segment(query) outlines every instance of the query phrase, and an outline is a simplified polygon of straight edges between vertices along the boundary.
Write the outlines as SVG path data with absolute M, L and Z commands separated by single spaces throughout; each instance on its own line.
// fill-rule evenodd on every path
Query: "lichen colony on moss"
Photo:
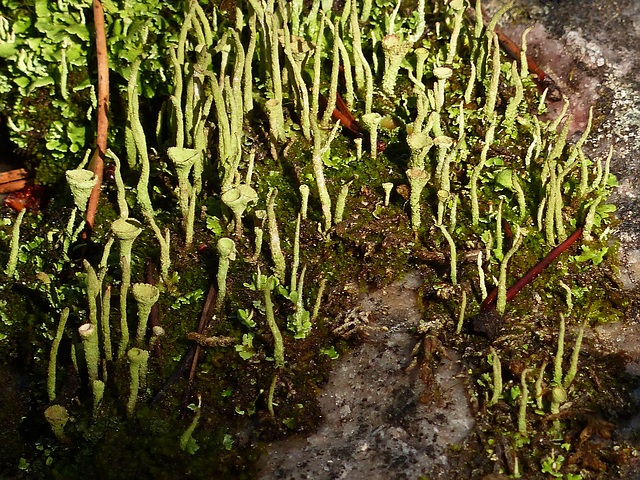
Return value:
M 600 241 L 585 245 L 574 266 L 602 257 L 611 208 L 603 203 L 615 182 L 607 162 L 588 159 L 582 148 L 589 129 L 575 146 L 567 142 L 568 117 L 549 122 L 539 120 L 534 113 L 545 108 L 526 69 L 503 61 L 492 21 L 487 27 L 464 0 L 420 2 L 414 12 L 403 8 L 390 15 L 375 3 L 358 11 L 354 0 L 346 11 L 321 11 L 317 1 L 307 10 L 301 2 L 247 1 L 225 16 L 193 0 L 185 2 L 178 31 L 166 35 L 167 53 L 163 58 L 147 35 L 158 36 L 162 32 L 148 25 L 135 35 L 149 40 L 127 53 L 128 66 L 118 68 L 127 102 L 124 172 L 116 155 L 116 195 L 105 188 L 101 223 L 95 225 L 94 240 L 104 251 L 95 272 L 90 258 L 71 289 L 59 278 L 54 287 L 65 292 L 55 309 L 70 308 L 71 319 L 89 319 L 95 330 L 84 344 L 89 377 L 94 389 L 94 419 L 124 409 L 131 421 L 148 414 L 144 384 L 148 356 L 151 390 L 157 390 L 189 346 L 185 333 L 196 331 L 202 295 L 213 282 L 219 288 L 213 316 L 203 318 L 201 336 L 213 333 L 235 339 L 235 345 L 211 347 L 207 365 L 196 370 L 212 381 L 194 384 L 207 400 L 188 431 L 189 445 L 195 445 L 199 427 L 214 430 L 265 409 L 279 422 L 260 427 L 279 435 L 297 420 L 303 430 L 318 420 L 306 406 L 327 366 L 321 359 L 309 368 L 309 356 L 316 358 L 334 342 L 326 317 L 345 306 L 336 300 L 354 275 L 384 285 L 412 267 L 434 274 L 426 258 L 446 259 L 448 269 L 439 268 L 440 282 L 466 302 L 459 319 L 450 318 L 450 332 L 463 330 L 465 308 L 472 312 L 486 296 L 485 278 L 499 278 L 500 313 L 508 309 L 503 300 L 509 265 L 540 258 L 584 222 L 587 241 L 597 232 Z M 356 153 L 356 145 L 331 117 L 338 91 L 345 93 L 345 103 L 370 131 L 354 132 L 365 151 Z M 21 215 L 14 223 L 7 273 L 28 278 L 44 268 L 18 259 Z M 160 59 L 169 94 L 145 105 L 141 93 L 151 81 L 146 77 Z M 140 310 L 135 347 L 129 345 L 132 302 L 126 302 L 131 283 Z M 162 326 L 154 324 L 149 350 L 144 342 L 151 306 L 158 301 Z M 118 356 L 112 359 L 108 324 L 110 316 L 119 319 Z M 160 266 L 161 280 L 157 288 L 140 270 L 146 261 Z M 515 245 L 504 248 L 502 219 L 516 231 Z M 49 372 L 49 401 L 55 401 L 61 377 Z M 51 350 L 51 368 L 60 368 L 59 333 Z M 118 313 L 110 311 L 111 287 L 120 297 Z M 475 252 L 472 269 L 461 268 L 466 252 Z M 70 264 L 49 262 L 53 278 Z M 324 314 L 322 301 L 325 287 L 334 288 Z M 503 388 L 495 386 L 490 406 L 501 401 Z M 312 316 L 305 308 L 304 299 L 316 297 Z M 81 170 L 70 170 L 69 177 L 90 181 Z M 209 450 L 236 449 L 218 440 Z M 114 236 L 119 239 L 120 252 L 109 253 Z M 73 198 L 61 210 L 71 217 Z M 498 373 L 500 359 L 495 352 L 492 367 Z M 262 247 L 265 229 L 269 235 L 269 249 Z M 386 141 L 387 149 L 379 152 L 377 138 Z M 164 344 L 172 357 L 158 354 Z M 54 332 L 59 312 L 49 322 Z M 446 299 L 432 307 L 440 312 Z

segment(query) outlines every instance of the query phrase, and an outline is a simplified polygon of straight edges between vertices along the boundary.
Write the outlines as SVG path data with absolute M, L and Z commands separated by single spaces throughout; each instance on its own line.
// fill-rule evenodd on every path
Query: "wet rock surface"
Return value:
M 399 479 L 443 473 L 451 468 L 447 455 L 449 445 L 462 443 L 475 424 L 467 401 L 465 383 L 458 377 L 461 372 L 457 354 L 452 351 L 436 355 L 433 383 L 426 386 L 418 368 L 405 372 L 412 359 L 412 349 L 418 340 L 415 331 L 422 317 L 418 310 L 416 289 L 424 282 L 418 273 L 410 273 L 405 279 L 386 288 L 363 295 L 360 308 L 372 316 L 368 335 L 363 344 L 339 360 L 320 396 L 323 420 L 317 432 L 305 438 L 294 438 L 272 445 L 262 467 L 262 478 L 311 479 L 357 478 L 378 479 Z
M 475 426 L 456 352 L 440 357 L 435 375 L 441 396 L 424 405 L 419 398 L 425 386 L 417 371 L 405 372 L 412 348 L 420 338 L 414 329 L 421 320 L 415 293 L 422 279 L 410 274 L 405 281 L 363 296 L 362 308 L 373 314 L 372 326 L 388 326 L 389 332 L 373 332 L 363 344 L 338 361 L 327 385 L 321 394 L 322 422 L 314 434 L 271 444 L 262 465 L 262 479 L 353 479 L 450 478 L 459 478 L 448 446 L 463 443 Z M 562 0 L 528 1 L 519 0 L 498 27 L 518 43 L 525 28 L 534 26 L 528 37 L 528 51 L 554 79 L 571 104 L 573 141 L 577 140 L 586 126 L 590 107 L 594 106 L 593 128 L 585 150 L 591 158 L 604 159 L 613 146 L 611 167 L 620 185 L 608 202 L 616 204 L 619 223 L 613 234 L 620 242 L 621 280 L 626 289 L 635 290 L 640 282 L 640 82 L 640 0 Z M 628 312 L 625 321 L 597 327 L 586 333 L 593 351 L 628 355 L 626 371 L 633 378 L 640 378 L 640 322 L 638 313 Z M 620 418 L 613 437 L 635 442 L 640 418 Z M 638 466 L 632 459 L 621 471 L 622 478 L 640 478 Z M 495 13 L 506 1 L 485 2 L 488 14 Z M 563 101 L 549 107 L 550 115 L 558 114 Z M 640 392 L 635 392 L 635 398 L 640 402 Z

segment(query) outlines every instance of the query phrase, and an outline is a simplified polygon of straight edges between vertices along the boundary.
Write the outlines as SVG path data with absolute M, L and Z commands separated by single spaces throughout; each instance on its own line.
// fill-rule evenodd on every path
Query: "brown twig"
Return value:
M 98 82 L 98 108 L 96 149 L 89 164 L 89 169 L 95 173 L 98 179 L 92 191 L 87 207 L 86 220 L 89 233 L 93 227 L 99 199 L 101 187 L 105 155 L 107 144 L 108 122 L 109 92 L 109 73 L 105 27 L 104 14 L 103 8 L 100 0 L 93 0 L 94 23 L 96 40 L 96 47 Z
M 217 294 L 215 286 L 212 284 L 209 289 L 202 312 L 200 319 L 197 333 L 202 334 L 204 333 L 212 317 L 212 313 L 214 308 Z M 191 363 L 189 376 L 187 385 L 183 394 L 182 403 L 185 408 L 189 403 L 197 366 L 199 358 L 199 354 L 202 348 L 200 344 L 196 344 L 194 354 Z

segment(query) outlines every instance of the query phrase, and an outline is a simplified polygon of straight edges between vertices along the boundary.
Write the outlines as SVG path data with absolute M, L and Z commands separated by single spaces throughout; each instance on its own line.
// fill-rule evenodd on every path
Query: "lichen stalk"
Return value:
M 61 343 L 63 334 L 70 311 L 67 306 L 61 313 L 55 336 L 51 348 L 48 365 L 47 388 L 48 397 L 50 402 L 54 401 L 56 397 L 56 384 L 57 362 L 57 355 L 60 343 Z
M 275 417 L 274 406 L 274 401 L 273 401 L 278 378 L 278 372 L 273 377 L 272 381 L 270 385 L 267 397 L 267 409 L 271 417 Z
M 283 97 L 281 77 L 281 71 L 279 55 L 278 25 L 278 21 L 275 15 L 271 12 L 265 12 L 265 22 L 267 26 L 270 64 L 271 68 L 271 74 L 273 97 L 277 102 L 277 106 L 271 114 L 273 115 L 277 125 L 284 124 L 284 117 L 282 107 Z
M 384 206 L 387 207 L 389 206 L 391 193 L 394 185 L 392 182 L 384 182 L 382 185 L 385 194 L 384 201 Z
M 445 92 L 447 79 L 450 78 L 453 73 L 452 69 L 448 67 L 437 67 L 433 69 L 433 73 L 437 80 L 436 84 L 434 86 L 434 92 L 436 103 L 435 107 L 436 111 L 440 112 L 445 102 Z
M 303 134 L 307 140 L 311 141 L 311 125 L 310 121 L 311 109 L 309 101 L 309 97 L 308 88 L 302 76 L 302 64 L 306 53 L 302 53 L 300 46 L 294 54 L 287 23 L 283 25 L 284 50 L 285 55 L 289 63 L 295 83 L 298 98 L 297 103 L 299 111 L 300 121 Z M 306 45 L 306 49 L 310 48 Z
M 201 416 L 202 406 L 202 399 L 200 394 L 197 395 L 198 402 L 195 409 L 195 414 L 189 426 L 181 436 L 179 442 L 180 449 L 184 451 L 188 446 L 189 443 L 192 439 L 192 435 L 196 428 L 199 422 Z
M 507 288 L 506 284 L 507 276 L 507 268 L 509 261 L 522 244 L 524 235 L 519 225 L 515 225 L 515 235 L 513 245 L 504 256 L 500 265 L 498 288 L 496 303 L 496 311 L 501 315 L 503 315 L 506 308 L 506 292 Z
M 409 161 L 410 168 L 423 170 L 426 168 L 425 159 L 434 144 L 434 142 L 426 131 L 415 131 L 407 136 L 406 141 L 411 150 L 411 157 Z
M 106 285 L 102 298 L 100 323 L 102 328 L 103 346 L 104 356 L 107 361 L 112 361 L 113 357 L 111 338 L 110 321 L 111 290 L 111 285 Z
M 336 224 L 342 222 L 348 194 L 349 186 L 351 182 L 350 182 L 342 186 L 338 195 L 336 202 L 334 220 Z
M 324 112 L 322 117 L 321 124 L 322 128 L 327 128 L 331 124 L 332 111 L 336 102 L 338 83 L 340 61 L 339 42 L 335 39 L 339 36 L 337 35 L 338 27 L 338 20 L 336 17 L 332 30 L 334 33 L 332 56 L 332 65 L 327 107 Z
M 472 225 L 477 226 L 479 221 L 479 207 L 477 189 L 477 182 L 482 170 L 486 163 L 487 155 L 493 141 L 496 124 L 496 121 L 494 117 L 485 137 L 485 143 L 482 150 L 479 163 L 474 167 L 470 181 L 470 190 L 472 213 Z
M 456 335 L 459 335 L 461 333 L 464 321 L 465 314 L 467 302 L 467 295 L 465 290 L 463 288 L 461 296 L 461 304 L 459 313 L 458 317 L 458 321 L 456 331 Z
M 23 219 L 27 209 L 25 208 L 19 211 L 12 228 L 12 235 L 10 243 L 10 253 L 8 262 L 4 273 L 10 278 L 14 277 L 17 266 L 19 248 L 20 228 Z
M 321 208 L 323 216 L 324 227 L 324 231 L 328 231 L 332 226 L 331 199 L 326 184 L 324 173 L 324 166 L 322 158 L 326 151 L 330 148 L 330 144 L 336 136 L 341 123 L 337 121 L 323 146 L 322 141 L 322 133 L 316 121 L 312 117 L 312 125 L 314 133 L 314 147 L 312 155 L 312 162 L 313 172 L 320 199 Z
M 462 19 L 466 9 L 464 4 L 465 0 L 453 0 L 449 3 L 449 7 L 454 11 L 454 23 L 449 43 L 449 47 L 446 62 L 446 64 L 452 64 L 457 52 L 457 48 L 458 40 L 462 24 Z
M 467 105 L 471 103 L 471 98 L 475 84 L 477 72 L 475 62 L 471 59 L 470 69 L 470 73 L 466 89 L 464 95 L 464 101 Z
M 285 277 L 286 265 L 284 255 L 281 248 L 278 226 L 275 211 L 275 202 L 278 192 L 277 188 L 272 188 L 267 195 L 267 206 L 266 210 L 267 214 L 267 222 L 270 240 L 270 248 L 273 261 L 275 265 L 275 275 L 279 282 L 283 284 Z
M 93 397 L 93 418 L 96 419 L 98 415 L 100 406 L 104 395 L 105 387 L 105 383 L 101 380 L 94 380 L 91 382 Z
M 133 243 L 142 230 L 140 222 L 134 219 L 118 219 L 112 223 L 111 228 L 112 233 L 119 239 L 120 251 L 120 264 L 122 275 L 120 294 L 121 333 L 122 337 L 118 350 L 118 358 L 122 357 L 125 353 L 129 340 L 129 333 L 127 321 L 127 311 L 126 307 L 127 299 L 127 295 L 131 280 L 131 254 Z M 151 212 L 146 212 L 151 218 Z
M 519 214 L 518 218 L 520 222 L 524 221 L 526 214 L 526 203 L 525 194 L 520 182 L 518 175 L 514 169 L 512 172 L 512 182 L 513 188 L 516 193 L 516 197 L 518 205 Z
M 425 170 L 413 168 L 415 169 L 409 169 L 405 172 L 409 181 L 410 187 L 410 198 L 411 220 L 411 226 L 414 231 L 418 230 L 421 224 L 420 198 L 422 191 L 426 185 L 430 177 L 430 175 Z
M 161 277 L 165 280 L 168 276 L 168 274 L 171 263 L 170 256 L 170 232 L 169 227 L 165 228 L 165 234 L 163 235 L 153 217 L 149 212 L 143 212 L 144 217 L 149 223 L 155 235 L 160 247 L 160 255 Z
M 301 204 L 300 213 L 302 220 L 307 220 L 308 202 L 310 190 L 309 186 L 305 184 L 301 184 L 299 188 L 300 193 L 301 197 Z
M 250 34 L 249 43 L 245 57 L 244 72 L 244 84 L 243 91 L 244 97 L 243 106 L 245 115 L 249 113 L 253 110 L 253 78 L 252 67 L 253 59 L 256 47 L 257 30 L 256 29 L 256 14 L 254 11 L 250 16 L 248 22 Z
M 429 53 L 428 49 L 421 47 L 417 47 L 414 51 L 416 58 L 416 64 L 415 77 L 417 82 L 421 83 L 422 76 L 424 75 L 424 69 L 425 63 L 428 57 Z
M 457 285 L 457 254 L 455 242 L 444 224 L 439 224 L 438 226 L 445 237 L 449 245 L 450 249 L 450 273 L 451 281 L 453 285 Z
M 565 319 L 563 314 L 560 314 L 560 319 L 558 337 L 558 343 L 556 355 L 554 359 L 554 368 L 553 381 L 554 385 L 562 385 L 562 367 L 564 351 L 565 323 Z
M 501 70 L 499 41 L 497 36 L 494 32 L 492 36 L 493 40 L 493 45 L 492 68 L 490 83 L 485 104 L 483 108 L 483 112 L 486 118 L 490 121 L 492 121 L 496 115 L 495 108 L 497 100 L 498 86 L 499 86 Z
M 264 232 L 263 225 L 266 218 L 266 210 L 257 210 L 253 212 L 254 220 L 254 225 L 255 247 L 254 254 L 250 261 L 254 264 L 258 259 L 261 252 Z
M 219 258 L 217 275 L 216 275 L 218 290 L 216 301 L 216 310 L 220 310 L 224 302 L 226 295 L 226 281 L 230 262 L 236 259 L 236 251 L 235 242 L 229 238 L 223 237 L 218 240 L 217 247 Z
M 140 345 L 143 343 L 147 328 L 148 319 L 152 308 L 159 298 L 159 289 L 153 285 L 144 283 L 135 283 L 132 288 L 132 292 L 138 307 L 138 325 L 136 337 L 136 341 Z
M 477 257 L 477 266 L 478 270 L 479 284 L 481 292 L 481 298 L 482 300 L 486 299 L 488 294 L 487 291 L 485 279 L 485 274 L 482 266 L 483 260 L 483 256 L 482 251 L 479 251 Z
M 529 398 L 529 392 L 526 379 L 529 369 L 525 368 L 521 374 L 521 392 L 519 409 L 518 418 L 518 430 L 521 435 L 526 435 L 527 431 L 526 413 L 527 409 L 527 405 Z
M 98 335 L 96 327 L 89 323 L 85 323 L 78 328 L 78 332 L 81 338 L 83 346 L 85 360 L 87 365 L 87 370 L 90 383 L 99 379 L 98 374 L 100 358 L 99 352 Z
M 275 319 L 273 303 L 271 297 L 271 291 L 273 287 L 274 277 L 269 276 L 264 283 L 264 292 L 266 317 L 268 325 L 272 334 L 274 343 L 274 351 L 275 367 L 278 369 L 284 367 L 284 348 L 282 335 Z
M 356 85 L 359 90 L 363 89 L 365 82 L 365 77 L 363 61 L 364 57 L 362 53 L 362 48 L 360 32 L 360 25 L 358 19 L 357 2 L 352 0 L 351 4 L 350 21 L 349 25 L 352 39 L 352 44 L 354 64 L 355 78 Z M 364 6 L 363 8 L 363 14 L 364 12 Z
M 488 407 L 489 406 L 495 405 L 501 397 L 503 388 L 502 376 L 501 363 L 499 355 L 494 347 L 490 347 L 490 350 L 492 359 L 493 381 L 493 390 L 492 397 L 488 403 Z
M 147 363 L 149 354 L 148 351 L 135 347 L 130 349 L 127 354 L 129 362 L 130 372 L 130 392 L 126 408 L 128 416 L 132 416 L 134 412 L 138 397 L 138 393 L 140 388 L 140 380 L 143 373 L 146 375 L 147 372 L 140 372 Z
M 126 200 L 125 187 L 122 177 L 121 170 L 121 162 L 119 158 L 111 149 L 107 149 L 106 156 L 114 161 L 115 166 L 114 175 L 117 191 L 117 203 L 119 208 L 120 214 L 120 218 L 128 218 L 129 214 L 128 205 Z M 135 145 L 134 148 L 135 151 Z
M 325 16 L 321 14 L 318 32 L 316 37 L 316 41 L 314 55 L 314 63 L 312 87 L 311 117 L 310 119 L 313 131 L 314 143 L 315 145 L 317 132 L 314 126 L 317 122 L 319 111 L 320 88 L 322 59 L 322 49 L 324 29 Z
M 521 41 L 520 60 L 521 69 L 520 70 L 520 78 L 526 78 L 529 76 L 527 52 L 527 36 L 533 28 L 533 26 L 529 26 L 531 27 L 526 28 L 522 35 Z
M 139 179 L 136 189 L 137 199 L 142 210 L 153 214 L 153 210 L 148 190 L 148 184 L 150 172 L 150 165 L 145 134 L 140 118 L 139 112 L 137 82 L 138 84 L 138 72 L 142 58 L 138 57 L 131 65 L 128 87 L 128 118 L 136 148 L 137 154 L 141 162 L 141 167 Z
M 101 285 L 95 271 L 85 258 L 82 262 L 86 272 L 87 293 L 89 312 L 89 320 L 92 325 L 97 328 L 98 324 L 98 307 L 97 300 L 101 291 Z
M 388 34 L 382 40 L 382 45 L 385 58 L 385 63 L 382 81 L 382 91 L 389 96 L 393 96 L 400 66 L 411 45 L 403 42 L 396 34 Z
M 543 410 L 543 392 L 544 394 L 543 386 L 543 382 L 544 374 L 548 361 L 545 360 L 541 366 L 539 370 L 535 385 L 536 399 L 536 405 L 539 410 Z
M 517 114 L 517 110 L 524 97 L 524 91 L 522 82 L 518 72 L 517 62 L 513 61 L 511 65 L 511 74 L 515 85 L 516 91 L 515 95 L 509 100 L 505 113 L 503 124 L 507 130 L 513 129 Z

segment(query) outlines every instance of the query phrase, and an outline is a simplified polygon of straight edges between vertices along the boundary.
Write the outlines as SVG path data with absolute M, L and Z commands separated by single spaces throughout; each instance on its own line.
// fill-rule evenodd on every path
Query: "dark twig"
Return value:
M 524 275 L 511 287 L 506 291 L 506 302 L 510 301 L 519 291 L 532 281 L 564 251 L 572 245 L 580 236 L 582 232 L 582 227 L 580 227 L 568 238 L 558 246 L 551 251 L 546 257 Z M 496 308 L 497 287 L 485 299 L 481 306 L 481 311 L 492 310 Z
M 183 396 L 183 402 L 185 406 L 188 404 L 191 392 L 200 350 L 200 345 L 194 344 L 183 357 L 174 371 L 154 398 L 152 404 L 160 402 L 174 383 L 183 376 L 186 371 L 190 371 L 188 383 Z M 211 318 L 211 313 L 215 304 L 216 294 L 215 287 L 212 285 L 209 290 L 201 316 L 198 328 L 199 333 L 205 330 Z
M 209 289 L 201 315 L 197 333 L 204 334 L 205 331 L 212 317 L 212 313 L 214 308 L 217 294 L 215 286 L 212 284 Z M 183 407 L 186 407 L 189 403 L 197 366 L 201 349 L 202 348 L 200 344 L 196 344 L 194 353 L 190 368 L 190 371 L 187 385 L 183 394 L 182 403 Z

